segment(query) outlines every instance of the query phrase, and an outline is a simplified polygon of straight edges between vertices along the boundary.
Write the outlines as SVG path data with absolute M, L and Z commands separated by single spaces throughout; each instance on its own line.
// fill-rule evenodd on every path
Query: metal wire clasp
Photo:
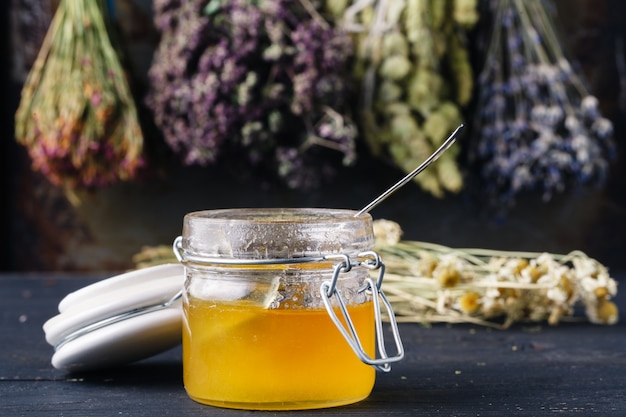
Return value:
M 391 371 L 391 363 L 400 361 L 404 356 L 404 351 L 397 324 L 391 305 L 381 289 L 385 268 L 385 266 L 377 252 L 371 251 L 359 253 L 357 264 L 352 264 L 348 255 L 328 255 L 325 259 L 341 259 L 334 267 L 332 279 L 323 282 L 320 287 L 320 293 L 328 314 L 349 345 L 362 362 L 372 366 L 380 371 L 387 372 Z M 378 350 L 378 358 L 371 358 L 365 351 L 360 341 L 353 322 L 350 317 L 346 305 L 337 288 L 337 282 L 340 274 L 351 270 L 355 265 L 379 271 L 377 281 L 367 277 L 364 284 L 358 291 L 372 291 L 373 297 L 377 344 Z M 395 356 L 388 356 L 385 343 L 380 305 L 380 299 L 385 306 L 390 323 L 396 351 Z M 339 318 L 331 303 L 332 296 L 336 298 L 344 322 Z

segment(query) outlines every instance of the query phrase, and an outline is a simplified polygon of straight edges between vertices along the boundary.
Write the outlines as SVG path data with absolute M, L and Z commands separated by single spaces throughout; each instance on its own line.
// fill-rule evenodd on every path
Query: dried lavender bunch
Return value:
M 155 0 L 155 23 L 162 37 L 149 72 L 151 87 L 147 100 L 156 121 L 171 149 L 181 156 L 185 165 L 207 165 L 223 160 L 271 172 L 292 188 L 316 186 L 322 173 L 330 169 L 327 150 L 339 151 L 345 164 L 351 164 L 355 158 L 356 129 L 348 114 L 349 90 L 348 74 L 352 45 L 350 38 L 320 14 L 321 8 L 310 0 L 293 1 L 281 0 L 235 0 L 231 1 L 209 0 Z
M 475 125 L 477 136 L 469 159 L 480 169 L 480 175 L 495 205 L 508 208 L 515 203 L 515 198 L 522 190 L 538 190 L 547 202 L 555 193 L 574 187 L 586 185 L 600 186 L 605 182 L 614 148 L 612 123 L 601 115 L 597 99 L 589 93 L 580 76 L 573 70 L 562 49 L 550 13 L 551 2 L 543 0 L 502 0 L 489 3 L 493 18 L 493 25 L 484 67 L 478 79 L 478 99 Z
M 134 100 L 118 56 L 109 36 L 104 2 L 89 0 L 63 0 L 59 4 L 38 56 L 23 87 L 21 101 L 15 117 L 16 140 L 27 147 L 34 169 L 43 173 L 52 183 L 72 188 L 95 187 L 133 178 L 143 164 L 143 137 Z

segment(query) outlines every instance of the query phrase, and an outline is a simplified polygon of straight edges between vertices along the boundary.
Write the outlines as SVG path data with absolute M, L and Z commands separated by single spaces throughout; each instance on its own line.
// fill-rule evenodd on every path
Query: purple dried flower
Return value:
M 244 166 L 272 171 L 290 187 L 309 187 L 321 177 L 304 173 L 308 165 L 314 170 L 329 158 L 320 148 L 342 153 L 346 163 L 354 159 L 354 125 L 349 116 L 349 61 L 352 50 L 351 37 L 306 11 L 301 3 L 284 0 L 253 2 L 242 0 L 219 2 L 205 0 L 169 1 L 155 1 L 155 21 L 163 35 L 149 74 L 152 85 L 147 102 L 170 147 L 181 156 L 184 163 L 206 165 L 224 158 L 237 158 Z M 320 135 L 314 127 L 327 117 L 330 108 L 344 122 L 329 135 Z M 303 170 L 303 175 L 297 175 L 294 170 Z M 310 140 L 319 136 L 324 140 Z
M 608 163 L 614 152 L 612 123 L 600 115 L 597 99 L 589 94 L 581 79 L 575 74 L 564 55 L 546 7 L 550 7 L 551 2 L 539 0 L 518 1 L 508 0 L 490 2 L 495 18 L 489 51 L 493 54 L 486 57 L 484 69 L 478 78 L 478 109 L 476 123 L 478 138 L 472 145 L 471 160 L 479 169 L 484 186 L 491 194 L 495 203 L 510 206 L 518 193 L 524 190 L 539 190 L 545 199 L 550 199 L 553 194 L 575 186 L 604 184 L 608 171 Z

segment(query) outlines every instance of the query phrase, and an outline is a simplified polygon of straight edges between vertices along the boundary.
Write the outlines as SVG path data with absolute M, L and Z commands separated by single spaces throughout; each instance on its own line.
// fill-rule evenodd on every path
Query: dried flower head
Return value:
M 402 230 L 399 224 L 393 221 L 382 219 L 376 220 L 373 224 L 373 231 L 375 238 L 377 246 L 382 245 L 392 245 L 397 243 L 400 241 L 402 234 Z
M 481 295 L 477 292 L 469 291 L 459 297 L 459 309 L 464 313 L 470 315 L 474 314 L 480 310 L 480 306 Z

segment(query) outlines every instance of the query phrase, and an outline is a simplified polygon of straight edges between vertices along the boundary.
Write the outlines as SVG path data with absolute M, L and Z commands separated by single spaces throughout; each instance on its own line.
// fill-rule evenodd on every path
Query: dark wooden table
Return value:
M 555 327 L 542 324 L 523 324 L 502 332 L 472 325 L 451 325 L 439 324 L 428 327 L 416 324 L 402 324 L 401 330 L 407 354 L 405 360 L 395 365 L 391 373 L 378 374 L 376 386 L 369 398 L 357 404 L 333 409 L 293 412 L 248 412 L 215 408 L 198 404 L 188 398 L 182 384 L 181 351 L 177 348 L 127 367 L 80 375 L 69 375 L 50 366 L 52 348 L 46 344 L 41 326 L 44 321 L 55 314 L 58 302 L 66 294 L 106 275 L 28 274 L 0 274 L 0 309 L 2 316 L 0 338 L 0 416 L 120 416 L 299 415 L 335 415 L 478 416 L 544 416 L 555 415 L 574 416 L 626 416 L 626 316 L 615 326 L 600 326 L 587 323 L 562 323 Z M 626 312 L 625 288 L 618 291 L 617 304 Z

